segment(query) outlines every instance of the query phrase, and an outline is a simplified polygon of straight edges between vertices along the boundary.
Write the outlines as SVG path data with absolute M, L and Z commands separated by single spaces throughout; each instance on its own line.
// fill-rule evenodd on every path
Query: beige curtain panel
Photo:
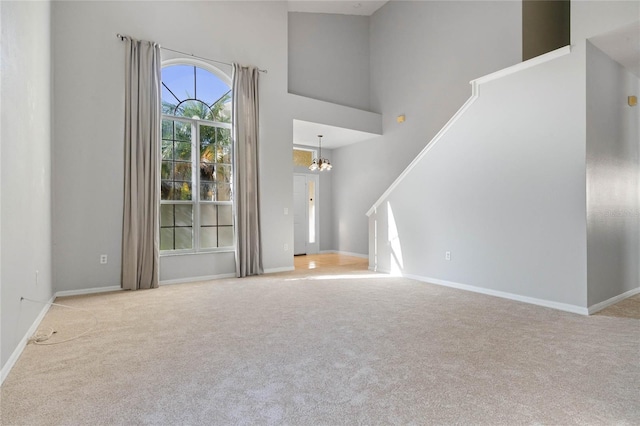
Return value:
M 126 38 L 125 81 L 125 152 L 124 197 L 122 252 L 122 280 L 121 285 L 123 289 L 132 290 L 158 287 L 159 278 L 159 212 L 160 184 L 159 171 L 160 163 L 159 134 L 161 126 L 161 58 L 160 47 L 157 43 Z
M 258 147 L 259 110 L 258 103 L 258 80 L 259 70 L 255 67 L 250 66 L 246 67 L 233 63 L 233 101 L 232 105 L 234 148 L 236 158 L 234 172 L 234 183 L 236 214 L 236 276 L 241 277 L 263 274 L 260 234 Z

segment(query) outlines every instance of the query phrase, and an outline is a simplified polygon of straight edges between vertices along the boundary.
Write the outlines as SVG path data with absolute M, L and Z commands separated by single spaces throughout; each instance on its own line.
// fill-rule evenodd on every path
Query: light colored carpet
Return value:
M 56 425 L 204 424 L 217 425 L 459 424 L 640 425 L 640 320 L 604 314 L 588 317 L 373 273 L 334 270 L 334 277 L 316 271 L 168 286 L 159 289 L 65 298 L 58 302 L 92 310 L 100 323 L 91 333 L 71 342 L 52 346 L 28 345 L 2 387 L 2 425 Z M 92 321 L 86 313 L 53 307 L 41 325 L 57 329 L 54 339 L 60 340 L 82 331 Z
M 615 317 L 626 318 L 632 318 L 640 321 L 640 293 L 633 296 L 621 301 L 616 304 L 596 313 L 595 315 Z M 638 332 L 640 333 L 640 329 Z

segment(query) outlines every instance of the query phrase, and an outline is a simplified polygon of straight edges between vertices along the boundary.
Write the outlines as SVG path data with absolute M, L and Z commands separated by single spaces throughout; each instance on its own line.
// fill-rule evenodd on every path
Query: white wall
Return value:
M 291 12 L 289 16 L 288 48 L 289 92 L 304 96 L 365 110 L 370 110 L 369 87 L 369 17 L 363 16 L 330 14 Z
M 333 220 L 333 173 L 318 172 L 320 176 L 319 179 L 319 188 L 318 195 L 320 220 L 319 227 L 319 247 L 320 251 L 332 251 L 337 249 L 333 238 L 333 231 L 334 227 Z M 332 161 L 333 155 L 333 150 L 323 149 L 323 156 Z
M 318 123 L 348 129 L 370 133 L 377 135 L 382 134 L 382 118 L 381 114 L 371 112 L 297 95 L 290 94 L 287 98 L 293 119 Z
M 390 270 L 436 282 L 467 286 L 493 294 L 499 294 L 584 313 L 592 301 L 587 292 L 587 190 L 586 186 L 587 126 L 586 54 L 585 37 L 614 29 L 637 19 L 640 4 L 636 2 L 577 2 L 572 5 L 572 49 L 571 54 L 481 85 L 479 97 L 444 136 L 426 154 L 387 197 L 382 199 L 376 212 L 371 218 L 372 262 L 384 270 Z M 445 251 L 451 251 L 451 261 L 445 261 Z M 611 156 L 616 149 L 606 149 L 606 155 Z M 607 138 L 616 132 L 609 127 Z M 597 299 L 609 296 L 599 293 Z
M 599 1 L 572 1 L 571 6 L 571 45 L 585 49 L 585 39 L 608 32 L 628 24 L 638 21 L 640 14 L 640 2 L 636 1 L 628 1 L 603 0 Z
M 627 96 L 640 94 L 640 80 L 592 44 L 587 42 L 586 70 L 587 134 L 587 209 L 588 228 L 587 241 L 588 265 L 588 302 L 590 306 L 640 287 L 639 267 L 640 251 L 640 164 L 639 160 L 640 138 L 640 108 L 627 106 Z
M 468 81 L 521 61 L 521 2 L 435 2 L 393 1 L 386 4 L 371 17 L 370 28 L 371 68 L 371 107 L 383 115 L 383 136 L 340 149 L 336 149 L 332 160 L 334 165 L 334 238 L 339 250 L 364 254 L 368 253 L 367 220 L 365 214 L 374 202 L 464 102 L 470 95 Z M 395 117 L 406 114 L 406 122 L 398 124 Z
M 25 301 L 19 302 L 22 296 L 48 302 L 52 295 L 51 260 L 51 148 L 50 127 L 51 123 L 50 26 L 50 4 L 46 2 L 15 2 L 1 1 L 0 5 L 2 48 L 2 72 L 0 81 L 2 101 L 1 122 L 1 254 L 1 338 L 0 364 L 5 372 L 6 363 L 38 315 L 46 306 Z
M 287 13 L 285 2 L 74 2 L 57 1 L 53 4 L 55 93 L 54 212 L 53 261 L 54 287 L 58 290 L 71 290 L 120 285 L 123 169 L 124 44 L 115 37 L 117 32 L 137 38 L 156 41 L 167 47 L 223 61 L 257 65 L 269 72 L 260 76 L 261 126 L 260 170 L 264 265 L 266 270 L 293 267 L 292 255 L 282 250 L 284 244 L 293 245 L 292 218 L 283 214 L 283 207 L 292 208 L 291 154 L 292 122 L 287 99 Z M 217 255 L 205 255 L 161 260 L 161 280 L 225 274 L 234 270 L 228 253 Z M 99 254 L 109 254 L 108 265 L 99 265 Z M 230 67 L 223 66 L 223 71 L 230 73 Z
M 571 71 L 574 58 L 567 56 L 479 86 L 479 97 L 437 144 L 432 148 L 391 194 L 378 212 L 378 260 L 380 268 L 425 278 L 439 280 L 580 307 L 586 306 L 586 268 L 584 154 L 583 109 L 574 106 L 575 95 L 585 89 L 574 81 Z M 445 260 L 445 251 L 451 251 L 451 261 Z M 393 220 L 389 220 L 388 207 L 393 212 Z

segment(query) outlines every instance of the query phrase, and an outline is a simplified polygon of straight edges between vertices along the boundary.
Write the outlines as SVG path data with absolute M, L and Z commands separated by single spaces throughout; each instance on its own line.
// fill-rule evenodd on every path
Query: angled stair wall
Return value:
M 375 204 L 369 212 L 370 268 L 380 271 L 396 273 L 427 281 L 539 304 L 579 313 L 587 313 L 586 286 L 585 103 L 584 56 L 571 54 L 569 46 L 472 82 L 473 94 L 469 100 Z

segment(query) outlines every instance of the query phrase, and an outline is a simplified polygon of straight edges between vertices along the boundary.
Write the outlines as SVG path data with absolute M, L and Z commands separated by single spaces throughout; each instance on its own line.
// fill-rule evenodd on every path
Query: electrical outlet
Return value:
M 446 251 L 445 254 L 445 260 L 450 261 L 451 259 L 451 253 L 450 251 Z
M 107 264 L 108 262 L 108 256 L 106 254 L 102 254 L 101 256 L 100 254 L 100 264 Z
M 38 286 L 39 276 L 39 271 L 37 270 L 35 270 L 35 285 Z
M 285 252 L 288 251 L 289 248 L 287 243 L 285 243 L 283 247 L 283 248 Z
M 288 215 L 289 210 L 286 206 L 283 211 L 284 213 L 284 215 Z

